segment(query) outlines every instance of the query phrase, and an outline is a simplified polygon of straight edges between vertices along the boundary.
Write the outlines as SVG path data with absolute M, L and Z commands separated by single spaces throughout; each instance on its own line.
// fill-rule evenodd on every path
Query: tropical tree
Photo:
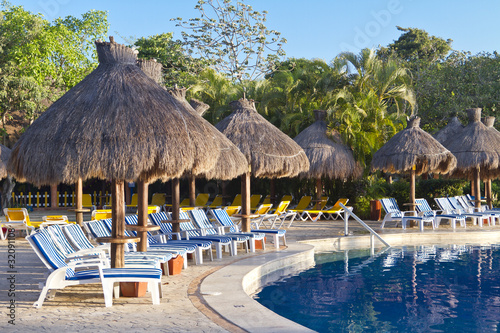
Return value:
M 199 0 L 195 8 L 199 11 L 200 17 L 190 19 L 184 22 L 182 18 L 171 19 L 178 22 L 177 26 L 184 27 L 187 31 L 182 31 L 182 36 L 189 52 L 196 53 L 202 58 L 210 60 L 214 69 L 229 76 L 234 81 L 254 80 L 271 71 L 273 66 L 278 59 L 285 55 L 282 47 L 286 40 L 280 37 L 280 33 L 265 26 L 267 11 L 258 12 L 242 1 L 224 0 Z
M 372 154 L 377 150 L 393 135 L 403 128 L 405 114 L 412 114 L 415 103 L 415 98 L 412 90 L 409 72 L 395 58 L 391 57 L 384 61 L 377 56 L 374 50 L 364 49 L 358 54 L 347 52 L 340 54 L 334 61 L 337 67 L 342 65 L 346 66 L 351 74 L 352 85 L 347 86 L 337 93 L 335 97 L 335 104 L 332 115 L 332 125 L 336 127 L 343 136 L 347 143 L 351 145 L 358 161 L 367 166 L 371 160 Z
M 155 59 L 161 63 L 164 83 L 167 87 L 171 87 L 175 84 L 182 86 L 189 86 L 196 83 L 198 75 L 208 66 L 209 61 L 199 58 L 193 58 L 184 50 L 182 41 L 176 40 L 172 40 L 174 34 L 170 33 L 162 33 L 162 34 L 146 37 L 139 38 L 134 44 L 137 48 L 139 52 L 138 57 L 144 59 Z
M 52 24 L 42 18 L 40 14 L 33 14 L 24 10 L 22 6 L 12 6 L 7 2 L 3 0 L 0 15 L 0 114 L 2 118 L 2 124 L 5 136 L 5 124 L 15 111 L 21 111 L 29 121 L 33 121 L 50 104 L 78 82 L 96 66 L 96 53 L 89 50 L 95 37 L 105 37 L 107 30 L 107 13 L 98 11 L 92 11 L 83 15 L 82 20 L 70 16 L 65 19 L 57 19 Z

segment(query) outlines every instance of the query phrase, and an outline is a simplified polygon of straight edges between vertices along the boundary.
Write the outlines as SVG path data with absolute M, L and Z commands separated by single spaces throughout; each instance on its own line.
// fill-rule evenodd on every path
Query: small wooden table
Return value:
M 180 219 L 176 220 L 163 220 L 160 222 L 165 223 L 169 223 L 176 224 L 185 222 L 189 222 L 192 220 L 188 219 Z
M 128 230 L 132 230 L 137 232 L 146 231 L 155 231 L 160 230 L 160 226 L 152 225 L 143 226 L 137 225 L 125 225 L 125 228 Z

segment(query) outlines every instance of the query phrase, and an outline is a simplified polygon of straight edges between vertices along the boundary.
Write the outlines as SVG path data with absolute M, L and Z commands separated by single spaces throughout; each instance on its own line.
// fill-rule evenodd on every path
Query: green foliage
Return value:
M 434 198 L 441 197 L 463 195 L 464 193 L 463 189 L 468 182 L 464 180 L 450 179 L 429 179 L 425 180 L 419 180 L 416 185 L 416 198 L 423 198 L 428 199 L 429 203 L 434 202 Z
M 182 36 L 190 52 L 196 52 L 200 57 L 211 60 L 216 71 L 228 74 L 232 80 L 241 82 L 247 79 L 253 80 L 269 72 L 276 61 L 285 54 L 281 46 L 287 41 L 280 37 L 280 33 L 274 30 L 269 30 L 265 25 L 267 11 L 259 12 L 254 10 L 251 6 L 239 1 L 225 0 L 199 0 L 195 8 L 199 11 L 200 17 L 190 19 L 184 22 L 182 18 L 171 19 L 177 21 L 177 25 L 191 32 L 182 31 Z
M 386 48 L 383 48 L 378 52 L 382 55 L 386 56 L 392 52 L 394 52 L 399 58 L 411 63 L 423 62 L 424 63 L 430 63 L 444 59 L 451 49 L 452 40 L 450 39 L 445 40 L 441 38 L 429 35 L 429 33 L 424 30 L 413 28 L 404 28 L 397 26 L 397 30 L 404 32 L 400 37 Z
M 52 24 L 42 18 L 40 14 L 33 14 L 24 10 L 22 6 L 12 6 L 7 2 L 3 0 L 0 15 L 0 114 L 5 127 L 5 121 L 14 111 L 22 110 L 27 119 L 34 120 L 52 102 L 77 83 L 95 67 L 96 53 L 92 51 L 94 38 L 105 36 L 108 26 L 106 12 L 92 11 L 84 14 L 81 20 L 70 16 L 64 19 L 57 19 Z
M 181 86 L 189 86 L 197 82 L 197 76 L 209 65 L 207 60 L 191 57 L 183 48 L 182 42 L 178 40 L 172 40 L 172 33 L 164 33 L 144 38 L 146 37 L 139 38 L 134 44 L 138 49 L 139 52 L 138 57 L 144 59 L 155 59 L 163 65 L 162 71 L 163 75 L 164 83 L 167 87 L 173 87 L 175 83 Z
M 348 144 L 352 147 L 356 158 L 364 167 L 369 166 L 373 153 L 377 150 L 396 133 L 403 129 L 405 124 L 403 116 L 407 113 L 412 113 L 415 100 L 411 87 L 409 74 L 396 59 L 392 58 L 385 60 L 380 59 L 373 50 L 365 49 L 358 55 L 348 52 L 343 53 L 333 61 L 337 67 L 343 64 L 354 71 L 351 75 L 352 85 L 346 86 L 336 94 L 332 117 L 332 124 L 338 124 L 338 129 Z

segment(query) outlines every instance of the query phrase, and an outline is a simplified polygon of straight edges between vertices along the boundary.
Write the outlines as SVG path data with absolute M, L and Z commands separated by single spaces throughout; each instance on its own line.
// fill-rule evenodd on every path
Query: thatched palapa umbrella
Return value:
M 450 119 L 446 126 L 441 129 L 433 135 L 434 138 L 443 145 L 445 145 L 445 142 L 451 138 L 459 132 L 464 127 L 458 118 L 458 117 L 454 116 L 454 117 Z
M 302 148 L 290 138 L 269 122 L 256 111 L 253 100 L 241 99 L 230 104 L 234 111 L 215 126 L 234 143 L 245 156 L 249 164 L 249 168 L 242 178 L 242 229 L 246 232 L 250 231 L 250 176 L 272 178 L 293 177 L 309 169 L 309 162 Z
M 326 111 L 322 110 L 313 110 L 316 121 L 297 135 L 294 139 L 303 149 L 308 158 L 310 163 L 309 171 L 301 173 L 301 177 L 316 178 L 316 187 L 317 199 L 321 201 L 322 189 L 322 183 L 321 178 L 325 177 L 333 179 L 339 179 L 356 178 L 361 175 L 362 170 L 359 164 L 355 160 L 352 150 L 344 144 L 340 135 L 336 130 L 327 135 L 327 125 L 324 120 L 326 117 Z
M 7 171 L 7 164 L 11 154 L 11 149 L 5 146 L 0 144 L 0 179 L 6 178 L 8 174 Z
M 492 179 L 498 178 L 500 174 L 500 169 L 493 169 L 485 175 L 481 175 L 484 180 L 485 186 L 485 193 L 488 207 L 491 209 L 493 207 L 492 202 L 492 187 L 491 183 Z M 500 146 L 500 133 L 494 127 L 495 117 L 491 116 L 492 117 L 486 117 L 481 120 L 485 125 L 493 134 L 497 136 L 498 140 L 498 146 Z
M 111 267 L 123 267 L 124 231 L 124 182 L 139 180 L 146 182 L 160 178 L 164 180 L 179 177 L 187 170 L 193 169 L 198 170 L 211 169 L 217 159 L 217 152 L 209 152 L 210 148 L 219 146 L 200 124 L 199 119 L 186 110 L 136 66 L 136 50 L 115 43 L 111 36 L 110 43 L 95 41 L 100 64 L 95 70 L 53 104 L 27 129 L 14 146 L 7 169 L 17 178 L 26 180 L 35 184 L 74 183 L 93 177 L 112 180 L 112 208 L 113 223 L 111 245 Z
M 475 206 L 479 208 L 481 206 L 480 197 L 480 174 L 488 174 L 488 172 L 494 172 L 500 167 L 500 148 L 496 134 L 489 129 L 481 121 L 481 108 L 475 108 L 473 109 L 468 109 L 469 124 L 453 138 L 446 142 L 446 147 L 457 157 L 457 171 L 462 174 L 474 179 L 474 184 L 476 200 Z
M 371 165 L 372 170 L 381 170 L 385 172 L 396 173 L 410 172 L 410 210 L 414 210 L 415 206 L 415 175 L 429 172 L 440 173 L 447 173 L 454 169 L 456 164 L 456 160 L 452 153 L 442 145 L 429 134 L 419 128 L 420 120 L 419 116 L 408 121 L 407 128 L 396 134 L 382 147 L 374 154 Z
M 211 127 L 214 136 L 218 142 L 219 146 L 218 148 L 214 147 L 213 149 L 218 149 L 219 151 L 218 158 L 213 168 L 202 173 L 189 172 L 188 178 L 189 180 L 189 191 L 190 205 L 195 207 L 195 178 L 201 176 L 210 179 L 228 180 L 233 179 L 246 172 L 248 165 L 248 163 L 245 157 L 241 152 L 227 137 L 214 127 L 212 125 Z M 175 88 L 173 89 L 169 89 L 169 91 L 179 102 L 183 103 L 185 107 L 190 109 L 201 117 L 209 108 L 208 105 L 197 100 L 192 100 L 188 103 L 186 99 L 186 88 L 179 89 Z

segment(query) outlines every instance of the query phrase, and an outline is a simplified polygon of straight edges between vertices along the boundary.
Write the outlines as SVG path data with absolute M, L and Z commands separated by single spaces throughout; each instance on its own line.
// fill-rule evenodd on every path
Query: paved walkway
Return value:
M 135 332 L 145 331 L 152 332 L 224 332 L 228 331 L 237 332 L 238 328 L 230 325 L 209 309 L 197 295 L 199 283 L 205 276 L 218 269 L 243 258 L 262 255 L 263 251 L 252 254 L 239 253 L 236 258 L 225 254 L 221 260 L 207 261 L 202 265 L 196 266 L 190 260 L 190 266 L 179 275 L 167 277 L 163 277 L 163 297 L 159 306 L 152 306 L 150 296 L 142 298 L 121 298 L 114 301 L 113 307 L 106 309 L 99 284 L 68 287 L 58 292 L 53 300 L 47 300 L 41 309 L 36 309 L 31 306 L 39 295 L 38 284 L 44 281 L 47 270 L 26 241 L 20 236 L 15 242 L 15 295 L 9 296 L 10 285 L 7 252 L 7 241 L 0 241 L 0 305 L 1 309 L 0 332 L 50 332 L 54 331 L 81 332 L 121 332 L 125 330 Z M 301 240 L 331 238 L 343 236 L 343 221 L 295 222 L 287 232 L 287 241 L 292 242 Z M 39 219 L 44 215 L 55 215 L 68 214 L 71 220 L 72 213 L 60 211 L 36 211 L 29 214 L 33 221 Z M 479 228 L 469 224 L 466 230 L 459 229 L 455 232 L 487 232 L 492 230 L 499 231 L 500 226 Z M 8 324 L 8 307 L 10 299 L 15 299 L 15 325 Z M 354 235 L 368 234 L 353 221 L 349 231 Z M 381 233 L 402 233 L 401 228 L 385 228 Z M 378 229 L 380 222 L 367 221 L 373 228 Z M 453 231 L 447 226 L 442 226 L 438 232 Z M 407 229 L 406 233 L 418 233 L 418 228 Z M 265 252 L 275 250 L 270 245 Z M 425 232 L 436 232 L 426 227 Z

